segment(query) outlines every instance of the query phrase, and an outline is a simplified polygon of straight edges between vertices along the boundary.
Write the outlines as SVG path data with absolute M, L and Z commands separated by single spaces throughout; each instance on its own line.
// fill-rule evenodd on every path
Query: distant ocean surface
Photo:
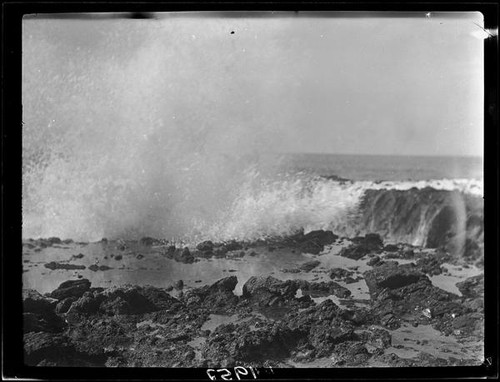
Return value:
M 418 181 L 427 180 L 460 179 L 483 180 L 483 160 L 479 157 L 442 157 L 420 156 L 394 156 L 360 155 L 314 154 L 284 154 L 281 161 L 286 169 L 293 171 L 302 171 L 318 175 L 331 176 L 335 175 L 347 179 L 355 181 Z

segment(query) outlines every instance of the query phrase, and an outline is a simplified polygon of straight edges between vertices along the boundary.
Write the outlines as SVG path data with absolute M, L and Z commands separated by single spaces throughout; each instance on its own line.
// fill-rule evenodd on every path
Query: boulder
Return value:
M 204 241 L 198 244 L 196 247 L 199 251 L 206 252 L 210 252 L 213 250 L 214 246 L 213 242 L 208 240 L 209 241 Z
M 309 261 L 300 265 L 300 269 L 303 271 L 308 272 L 320 265 L 320 261 L 314 260 L 310 261 Z
M 472 277 L 465 280 L 456 284 L 457 287 L 464 297 L 469 298 L 476 298 L 484 296 L 484 274 Z
M 49 296 L 58 300 L 62 300 L 68 297 L 77 297 L 77 298 L 81 297 L 84 293 L 90 289 L 91 283 L 88 279 L 79 279 L 77 280 L 69 280 L 64 282 L 60 284 L 58 288 L 49 294 Z
M 394 289 L 403 287 L 410 284 L 418 282 L 421 278 L 426 278 L 426 276 L 419 272 L 413 264 L 398 265 L 392 262 L 390 263 L 386 263 L 364 273 L 365 280 L 371 294 L 376 294 L 381 290 L 385 288 Z
M 353 272 L 346 269 L 340 268 L 334 268 L 330 270 L 329 275 L 331 279 L 343 279 L 347 277 L 349 277 L 353 275 Z
M 357 237 L 353 239 L 353 243 L 349 246 L 344 248 L 340 251 L 339 255 L 345 257 L 355 260 L 359 260 L 366 255 L 373 252 L 381 252 L 383 247 L 383 242 L 379 234 L 370 233 L 362 237 Z

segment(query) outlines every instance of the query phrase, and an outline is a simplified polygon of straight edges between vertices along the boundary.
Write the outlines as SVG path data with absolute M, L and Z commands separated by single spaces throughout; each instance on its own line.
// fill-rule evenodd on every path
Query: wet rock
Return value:
M 320 261 L 314 260 L 307 262 L 300 265 L 300 269 L 303 271 L 308 272 L 317 267 L 320 263 Z
M 239 250 L 243 249 L 243 247 L 239 242 L 235 241 L 232 241 L 225 243 L 223 246 L 226 251 L 226 252 L 231 251 Z
M 97 313 L 99 309 L 101 303 L 105 297 L 97 292 L 91 292 L 89 291 L 84 293 L 84 295 L 76 301 L 72 303 L 70 307 L 67 312 L 69 314 L 88 314 L 86 315 Z
M 27 313 L 23 313 L 23 333 L 36 332 L 61 332 L 65 327 L 64 321 L 53 312 L 47 312 L 40 314 L 25 312 Z
M 428 254 L 420 258 L 416 261 L 416 265 L 419 270 L 424 273 L 431 275 L 438 275 L 442 273 L 442 267 L 441 269 L 442 264 L 451 260 L 451 256 L 449 254 L 442 252 L 435 252 L 437 253 Z
M 114 259 L 118 261 L 122 260 L 123 256 L 120 254 L 117 255 L 116 256 L 115 254 Z
M 415 283 L 426 276 L 419 272 L 413 264 L 397 265 L 393 263 L 387 263 L 377 267 L 364 273 L 365 280 L 371 294 L 375 295 L 379 291 L 385 288 L 394 289 L 403 287 L 410 284 Z
M 212 252 L 214 247 L 214 245 L 212 241 L 205 241 L 200 243 L 195 247 L 200 251 L 205 252 Z
M 392 244 L 388 244 L 384 246 L 383 250 L 386 252 L 397 252 L 399 249 L 400 248 L 396 245 Z
M 317 231 L 312 231 L 304 235 L 303 232 L 301 232 L 290 237 L 289 240 L 295 244 L 301 252 L 305 253 L 318 254 L 323 250 L 325 245 L 328 245 L 333 243 L 337 240 L 338 236 L 334 234 L 330 231 L 316 230 Z
M 381 252 L 382 250 L 383 242 L 379 234 L 370 233 L 362 237 L 358 237 L 353 239 L 353 243 L 349 246 L 344 248 L 340 251 L 339 255 L 345 257 L 355 260 L 359 260 L 366 255 L 373 252 Z
M 349 277 L 353 275 L 353 272 L 342 268 L 334 268 L 330 270 L 329 275 L 331 279 L 343 279 L 347 277 Z
M 34 366 L 39 365 L 66 366 L 104 366 L 105 358 L 101 355 L 95 355 L 77 351 L 75 347 L 66 336 L 57 334 L 47 333 L 28 333 L 24 335 L 24 360 L 26 364 Z
M 151 246 L 159 243 L 159 240 L 149 237 L 144 237 L 140 239 L 139 243 L 144 246 Z
M 183 280 L 178 280 L 174 285 L 175 288 L 179 290 L 182 290 L 184 286 L 184 284 Z
M 24 312 L 28 312 L 38 314 L 44 314 L 49 312 L 53 312 L 57 303 L 57 300 L 52 298 L 42 296 L 41 294 L 34 290 L 30 289 L 23 289 L 23 308 Z
M 60 238 L 56 237 L 51 237 L 46 240 L 52 245 L 55 244 L 62 244 L 62 242 Z
M 238 297 L 232 293 L 238 282 L 237 278 L 235 276 L 231 276 L 222 279 L 209 286 L 205 286 L 191 290 L 185 294 L 184 300 L 188 306 L 202 307 L 213 313 L 226 313 L 234 309 L 238 301 Z
M 297 280 L 296 283 L 301 288 L 303 295 L 309 295 L 313 297 L 323 297 L 331 295 L 341 298 L 348 298 L 351 294 L 350 290 L 332 281 L 328 282 L 310 282 L 303 280 Z
M 484 274 L 472 277 L 465 280 L 456 284 L 457 287 L 464 297 L 469 298 L 478 298 L 484 296 Z
M 74 255 L 73 254 L 72 259 L 80 259 L 84 257 L 85 256 L 81 253 L 80 253 L 76 255 Z
M 144 255 L 140 254 L 139 254 L 135 257 L 139 260 L 140 260 L 144 258 Z
M 371 266 L 375 266 L 380 265 L 384 262 L 381 262 L 381 258 L 378 256 L 373 256 L 367 263 L 367 265 Z
M 119 314 L 121 315 L 140 314 L 152 312 L 170 307 L 173 304 L 179 302 L 166 292 L 153 287 L 123 286 L 123 287 L 111 288 L 104 290 L 100 295 L 101 302 L 98 309 L 104 313 L 114 315 Z
M 58 300 L 62 300 L 68 297 L 81 297 L 84 293 L 90 289 L 91 283 L 88 279 L 81 279 L 77 280 L 69 280 L 64 282 L 60 284 L 58 288 L 50 293 L 48 297 L 54 298 Z
M 52 270 L 59 269 L 73 270 L 76 269 L 85 269 L 87 268 L 83 265 L 79 265 L 71 264 L 60 263 L 52 261 L 48 263 L 44 264 L 44 267 Z
M 96 272 L 99 271 L 104 271 L 112 269 L 111 267 L 104 265 L 99 266 L 95 264 L 94 264 L 90 266 L 89 265 L 89 270 Z
M 268 305 L 271 300 L 276 297 L 282 297 L 284 301 L 294 299 L 296 292 L 299 288 L 298 284 L 292 280 L 284 281 L 279 280 L 271 276 L 259 276 L 261 277 L 252 276 L 243 286 L 243 297 L 248 298 L 260 303 L 262 305 Z
M 280 322 L 271 322 L 265 321 L 257 330 L 249 330 L 247 323 L 221 325 L 210 335 L 202 351 L 203 357 L 210 359 L 216 364 L 225 366 L 227 362 L 259 362 L 283 359 L 290 355 L 290 349 L 293 348 L 300 338 L 284 324 Z
M 57 307 L 56 305 L 55 313 L 59 315 L 67 312 L 73 303 L 74 302 L 78 300 L 78 297 L 72 296 L 65 298 L 58 302 Z

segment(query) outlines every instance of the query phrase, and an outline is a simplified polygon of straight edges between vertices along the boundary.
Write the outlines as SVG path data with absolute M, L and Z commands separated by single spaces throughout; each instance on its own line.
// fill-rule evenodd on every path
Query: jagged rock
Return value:
M 382 289 L 386 288 L 393 289 L 400 288 L 410 284 L 415 283 L 426 276 L 419 272 L 413 264 L 398 265 L 393 263 L 386 263 L 364 273 L 365 280 L 371 294 L 375 295 Z
M 64 321 L 53 312 L 49 312 L 41 314 L 30 313 L 23 313 L 23 333 L 36 332 L 60 332 L 64 329 L 65 325 Z
M 62 299 L 57 305 L 55 311 L 56 314 L 63 314 L 67 312 L 71 306 L 73 302 L 77 301 L 79 297 L 72 296 Z
M 463 281 L 456 284 L 457 287 L 464 297 L 469 298 L 476 298 L 484 296 L 484 274 L 482 274 L 477 276 L 471 277 Z
M 122 286 L 123 287 L 110 288 L 100 293 L 104 297 L 98 309 L 105 313 L 114 315 L 119 314 L 140 314 L 157 311 L 169 306 L 178 301 L 167 293 L 152 287 Z
M 249 330 L 248 323 L 230 324 L 222 325 L 215 329 L 208 339 L 202 351 L 204 358 L 212 360 L 215 365 L 228 366 L 228 362 L 233 365 L 236 361 L 245 362 L 249 362 L 275 360 L 283 359 L 289 356 L 291 347 L 292 349 L 299 340 L 301 338 L 282 322 L 272 322 L 264 321 L 254 330 Z
M 275 295 L 282 296 L 288 299 L 290 299 L 294 297 L 299 287 L 296 282 L 292 281 L 293 280 L 283 281 L 279 280 L 271 276 L 259 276 L 261 277 L 252 276 L 243 286 L 243 298 L 254 298 L 260 295 L 275 296 Z
M 419 270 L 424 273 L 431 275 L 438 275 L 442 273 L 442 264 L 452 259 L 449 254 L 441 252 L 436 252 L 438 253 L 428 254 L 420 258 L 416 261 L 416 265 Z
M 352 240 L 354 242 L 349 246 L 344 248 L 340 251 L 339 255 L 345 257 L 355 260 L 359 260 L 366 255 L 373 252 L 379 252 L 382 250 L 383 242 L 379 234 L 370 233 L 362 237 L 357 237 Z
M 297 246 L 299 250 L 304 253 L 319 254 L 323 250 L 325 245 L 328 245 L 333 243 L 337 240 L 338 236 L 334 234 L 330 231 L 316 230 L 317 231 L 312 231 L 304 235 L 303 232 L 293 235 L 289 239 Z
M 213 242 L 208 240 L 200 243 L 196 246 L 197 249 L 203 252 L 210 252 L 213 250 L 214 246 Z
M 103 355 L 93 355 L 77 351 L 75 347 L 66 336 L 57 334 L 39 332 L 41 333 L 28 333 L 24 335 L 24 360 L 27 365 L 35 366 L 39 365 L 70 366 L 104 366 L 105 358 Z
M 329 277 L 332 279 L 343 279 L 347 277 L 349 277 L 353 275 L 353 272 L 346 269 L 340 268 L 332 268 L 329 273 Z
M 81 297 L 86 291 L 90 289 L 91 283 L 88 279 L 80 279 L 78 280 L 69 280 L 64 282 L 60 284 L 58 288 L 50 293 L 49 296 L 58 300 L 62 300 L 68 297 Z
M 309 295 L 313 297 L 322 297 L 326 296 L 333 295 L 340 298 L 348 298 L 351 294 L 350 290 L 332 281 L 328 282 L 310 282 L 303 280 L 296 280 L 296 285 L 300 286 L 301 291 L 305 295 Z
M 233 291 L 238 282 L 236 275 L 221 279 L 209 286 L 205 286 L 191 290 L 185 295 L 184 300 L 188 306 L 202 307 L 214 313 L 226 313 L 233 309 L 238 301 L 237 295 L 234 295 Z
M 34 290 L 30 289 L 23 289 L 23 308 L 24 312 L 28 312 L 38 314 L 44 314 L 49 312 L 53 312 L 57 304 L 57 300 L 52 298 L 42 296 L 41 294 Z

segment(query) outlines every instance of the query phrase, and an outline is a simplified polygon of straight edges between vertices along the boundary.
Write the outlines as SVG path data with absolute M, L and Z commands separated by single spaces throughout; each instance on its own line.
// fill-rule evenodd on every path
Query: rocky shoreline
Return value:
M 201 259 L 259 256 L 264 246 L 268 254 L 276 251 L 308 253 L 313 259 L 281 271 L 296 278 L 285 280 L 269 275 L 255 275 L 243 281 L 232 275 L 198 287 L 186 286 L 181 281 L 165 288 L 142 285 L 124 285 L 93 288 L 92 281 L 82 277 L 65 281 L 54 290 L 43 295 L 32 289 L 23 290 L 25 363 L 29 365 L 50 366 L 162 367 L 232 367 L 236 366 L 311 367 L 428 366 L 477 365 L 482 363 L 481 351 L 484 334 L 484 282 L 482 273 L 455 284 L 462 296 L 442 289 L 433 284 L 432 277 L 449 272 L 444 265 L 460 262 L 463 267 L 470 266 L 440 249 L 426 250 L 404 244 L 384 244 L 379 235 L 371 234 L 351 239 L 341 238 L 328 231 L 314 231 L 310 233 L 251 243 L 200 243 L 195 248 L 177 247 L 149 238 L 142 239 L 141 246 L 158 246 L 164 257 L 190 266 Z M 344 243 L 338 256 L 367 262 L 362 272 L 342 267 L 324 268 L 319 260 L 327 256 L 324 248 L 336 243 Z M 30 248 L 71 245 L 56 238 L 24 242 Z M 348 286 L 365 281 L 370 299 L 358 300 Z M 235 293 L 238 281 L 243 282 L 242 294 Z M 446 345 L 436 351 L 436 337 Z M 127 243 L 115 243 L 116 247 L 126 251 Z M 320 280 L 309 276 L 317 273 L 325 277 Z

